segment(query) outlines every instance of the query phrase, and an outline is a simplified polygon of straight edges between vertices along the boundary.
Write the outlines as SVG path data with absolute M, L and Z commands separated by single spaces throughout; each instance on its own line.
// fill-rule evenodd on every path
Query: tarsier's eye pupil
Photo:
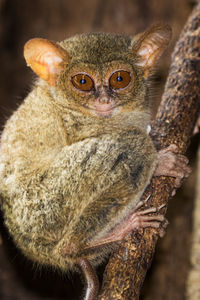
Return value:
M 115 72 L 110 76 L 109 83 L 110 87 L 115 90 L 120 89 L 122 89 L 128 86 L 131 81 L 131 76 L 130 72 L 122 70 L 119 70 Z
M 85 84 L 86 82 L 86 80 L 85 79 L 81 79 L 80 82 L 80 84 Z
M 123 81 L 123 79 L 120 75 L 119 77 L 118 75 L 117 80 L 119 82 Z
M 92 78 L 88 75 L 84 73 L 85 74 L 82 73 L 78 74 L 77 74 L 72 77 L 71 80 L 72 83 L 75 88 L 81 91 L 88 92 L 94 89 L 94 82 Z

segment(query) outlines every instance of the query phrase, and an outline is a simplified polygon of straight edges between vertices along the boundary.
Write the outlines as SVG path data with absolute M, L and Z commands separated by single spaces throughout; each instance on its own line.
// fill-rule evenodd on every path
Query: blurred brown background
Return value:
M 185 22 L 194 5 L 194 1 L 188 0 L 87 0 L 36 0 L 32 1 L 22 0 L 0 0 L 0 63 L 1 67 L 0 78 L 0 124 L 1 128 L 14 109 L 19 105 L 31 88 L 32 72 L 26 67 L 23 55 L 23 45 L 29 39 L 35 37 L 43 37 L 58 41 L 78 33 L 96 31 L 115 32 L 133 35 L 143 30 L 153 23 L 161 22 L 170 24 L 173 29 L 173 41 L 162 59 L 156 78 L 157 87 L 153 107 L 158 102 L 166 76 L 172 49 Z M 169 214 L 170 225 L 164 239 L 159 242 L 154 261 L 143 288 L 141 299 L 153 300 L 180 300 L 185 299 L 185 286 L 189 265 L 189 259 L 192 225 L 192 216 L 195 175 L 194 171 L 189 180 L 185 183 L 184 187 L 170 203 Z M 79 275 L 70 273 L 61 274 L 57 271 L 36 266 L 23 257 L 12 243 L 1 221 L 0 256 L 0 300 L 35 300 L 46 299 L 50 300 L 61 299 L 79 299 L 83 287 Z M 193 140 L 189 154 L 195 170 L 195 159 L 198 140 L 198 134 Z M 103 265 L 99 270 L 100 278 L 103 270 Z

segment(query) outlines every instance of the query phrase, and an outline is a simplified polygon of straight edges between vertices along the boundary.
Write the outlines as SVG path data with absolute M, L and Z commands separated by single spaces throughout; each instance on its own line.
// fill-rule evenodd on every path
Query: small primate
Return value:
M 158 154 L 146 130 L 151 116 L 149 105 L 149 78 L 157 61 L 168 44 L 171 36 L 171 29 L 166 25 L 156 25 L 135 37 L 113 34 L 95 33 L 81 34 L 57 43 L 45 39 L 37 38 L 28 41 L 23 51 L 27 63 L 38 76 L 33 88 L 22 104 L 7 122 L 1 136 L 0 153 L 0 186 L 1 206 L 4 213 L 5 223 L 15 243 L 27 257 L 41 264 L 52 265 L 63 270 L 81 268 L 87 280 L 88 286 L 85 299 L 95 299 L 97 295 L 97 280 L 94 269 L 110 252 L 117 243 L 135 229 L 150 226 L 158 229 L 164 218 L 156 208 L 137 210 L 141 206 L 140 199 L 152 176 L 166 175 L 176 177 L 176 185 L 178 186 L 182 178 L 189 175 L 190 169 L 187 165 L 188 161 L 184 156 L 177 154 L 177 149 L 173 144 Z M 167 167 L 166 161 L 173 161 L 175 156 L 174 167 Z

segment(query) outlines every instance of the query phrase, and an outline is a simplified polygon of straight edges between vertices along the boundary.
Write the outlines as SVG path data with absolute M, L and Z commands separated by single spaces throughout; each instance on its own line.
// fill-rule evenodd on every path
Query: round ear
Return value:
M 24 49 L 24 56 L 28 66 L 30 66 L 33 71 L 41 78 L 46 81 L 48 81 L 50 85 L 55 85 L 55 82 L 58 75 L 64 70 L 64 66 L 69 62 L 69 56 L 66 50 L 57 44 L 48 40 L 40 38 L 35 38 L 30 40 L 25 44 Z
M 137 57 L 136 65 L 144 67 L 145 71 L 145 76 L 148 76 L 149 72 L 154 66 L 162 54 L 169 43 L 172 33 L 170 26 L 166 25 L 155 25 L 151 27 L 146 31 L 145 32 L 135 36 L 132 40 L 131 47 L 132 45 L 132 50 Z

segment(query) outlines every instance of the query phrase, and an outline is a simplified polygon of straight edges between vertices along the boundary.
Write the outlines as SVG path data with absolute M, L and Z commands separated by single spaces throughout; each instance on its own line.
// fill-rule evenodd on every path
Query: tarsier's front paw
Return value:
M 175 188 L 179 188 L 181 184 L 183 179 L 188 177 L 191 173 L 191 169 L 188 165 L 189 160 L 183 155 L 179 154 L 178 152 L 178 148 L 176 145 L 172 144 L 170 146 L 158 152 L 158 164 L 154 173 L 154 176 L 168 176 L 175 177 Z

